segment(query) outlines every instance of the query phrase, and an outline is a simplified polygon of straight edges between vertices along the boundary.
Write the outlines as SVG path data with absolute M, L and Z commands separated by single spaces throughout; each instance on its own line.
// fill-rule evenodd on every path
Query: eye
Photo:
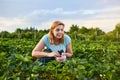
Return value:
M 61 31 L 62 31 L 63 33 L 64 29 L 57 28 L 57 29 L 54 30 L 58 32 Z
M 56 29 L 56 31 L 60 31 L 60 29 Z

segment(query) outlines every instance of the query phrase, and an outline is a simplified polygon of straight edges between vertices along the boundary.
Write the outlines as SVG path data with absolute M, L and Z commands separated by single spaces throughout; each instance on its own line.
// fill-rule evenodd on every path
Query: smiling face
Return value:
M 54 28 L 53 33 L 55 38 L 57 39 L 61 39 L 63 37 L 64 33 L 64 26 L 62 25 L 58 25 L 58 26 Z
M 50 41 L 51 44 L 55 44 L 57 40 L 58 42 L 59 40 L 59 44 L 64 42 L 64 25 L 65 27 L 64 23 L 63 23 L 59 21 L 56 21 L 52 23 L 49 33 L 49 37 Z

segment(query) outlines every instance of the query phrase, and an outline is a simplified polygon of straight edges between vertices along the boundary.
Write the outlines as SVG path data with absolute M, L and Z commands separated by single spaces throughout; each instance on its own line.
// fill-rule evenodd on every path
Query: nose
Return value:
M 59 30 L 60 34 L 62 31 L 63 30 Z

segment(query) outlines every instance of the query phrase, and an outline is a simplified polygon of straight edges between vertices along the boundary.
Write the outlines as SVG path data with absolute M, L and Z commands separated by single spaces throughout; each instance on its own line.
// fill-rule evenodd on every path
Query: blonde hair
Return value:
M 64 23 L 63 23 L 59 21 L 56 21 L 52 23 L 49 33 L 50 43 L 53 44 L 55 43 L 53 31 L 58 25 L 63 25 L 63 28 L 65 26 Z M 62 43 L 64 42 L 64 33 L 62 37 L 59 41 L 61 42 L 59 43 Z

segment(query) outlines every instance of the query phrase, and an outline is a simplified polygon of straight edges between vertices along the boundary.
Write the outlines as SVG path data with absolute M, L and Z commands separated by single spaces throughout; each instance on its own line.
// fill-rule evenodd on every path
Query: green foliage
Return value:
M 119 80 L 120 78 L 120 60 L 120 44 L 119 42 L 99 41 L 86 41 L 80 40 L 82 41 L 76 40 L 72 40 L 73 48 L 73 57 L 68 59 L 66 62 L 62 63 L 56 61 L 52 61 L 45 65 L 37 59 L 34 59 L 31 55 L 32 50 L 38 41 L 29 40 L 25 39 L 1 39 L 0 37 L 0 79 L 3 80 L 37 80 L 41 79 L 52 80 L 82 80 L 86 79 L 101 80 Z M 77 45 L 76 43 L 77 41 Z
M 70 26 L 70 30 L 68 32 L 64 32 L 70 35 L 72 39 L 77 40 L 96 40 L 111 41 L 115 41 L 119 42 L 120 40 L 120 23 L 119 23 L 115 25 L 115 29 L 114 30 L 107 33 L 106 33 L 97 27 L 96 28 L 90 27 L 92 28 L 86 28 L 85 26 L 81 26 L 81 27 L 77 25 L 73 24 Z M 37 40 L 35 39 L 39 40 L 43 35 L 48 33 L 49 32 L 49 28 L 48 30 L 38 30 L 34 28 L 36 27 L 31 27 L 29 28 L 23 29 L 17 28 L 15 31 L 15 32 L 10 33 L 6 31 L 4 31 L 0 32 L 0 37 L 3 38 L 9 38 L 14 39 L 12 38 L 23 39 L 30 39 Z
M 120 23 L 119 23 L 115 26 L 115 30 L 119 32 L 120 35 Z
M 76 25 L 73 24 L 70 28 L 70 30 L 69 31 L 74 33 L 74 31 L 78 32 L 79 28 L 79 27 L 80 26 Z

